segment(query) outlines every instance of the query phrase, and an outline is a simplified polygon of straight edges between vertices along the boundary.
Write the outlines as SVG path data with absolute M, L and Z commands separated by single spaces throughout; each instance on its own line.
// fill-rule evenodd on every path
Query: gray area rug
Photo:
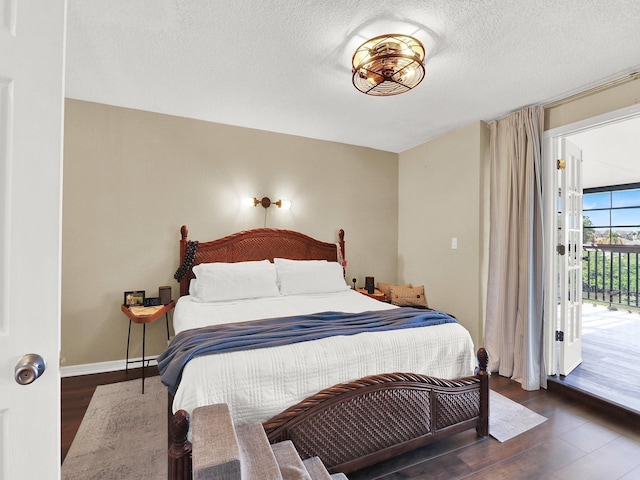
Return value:
M 82 422 L 61 468 L 62 480 L 102 480 L 119 479 L 154 480 L 167 478 L 167 390 L 160 382 L 159 375 L 145 379 L 145 394 L 141 394 L 141 379 L 97 387 Z
M 490 435 L 500 442 L 504 442 L 544 422 L 547 418 L 538 414 L 516 402 L 515 402 L 490 389 L 490 400 L 489 431 Z
M 141 380 L 135 380 L 97 387 L 78 431 L 62 466 L 62 480 L 104 480 L 119 479 L 154 480 L 167 478 L 167 390 L 160 382 L 159 375 L 145 380 L 145 395 L 141 394 Z M 490 391 L 490 435 L 502 443 L 544 422 L 546 418 L 494 391 Z

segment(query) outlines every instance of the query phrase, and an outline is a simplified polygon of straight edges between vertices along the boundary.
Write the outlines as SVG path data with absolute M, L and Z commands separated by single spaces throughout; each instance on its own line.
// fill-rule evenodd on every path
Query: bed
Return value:
M 319 455 L 330 471 L 348 473 L 469 428 L 475 428 L 480 436 L 488 435 L 489 381 L 486 352 L 480 348 L 476 356 L 469 332 L 447 314 L 427 309 L 408 309 L 381 302 L 350 289 L 344 280 L 345 254 L 344 231 L 339 230 L 337 243 L 324 242 L 290 230 L 260 228 L 205 242 L 189 241 L 187 227 L 181 227 L 180 264 L 175 276 L 180 284 L 180 296 L 173 315 L 176 338 L 159 359 L 163 380 L 171 394 L 172 411 L 169 453 L 172 479 L 190 479 L 189 414 L 198 406 L 227 402 L 236 425 L 261 422 L 272 443 L 291 439 L 303 458 Z M 265 344 L 252 344 L 247 351 L 236 346 L 247 342 L 246 328 L 254 329 Z M 243 333 L 232 336 L 226 332 L 237 329 Z M 175 357 L 184 357 L 178 366 Z

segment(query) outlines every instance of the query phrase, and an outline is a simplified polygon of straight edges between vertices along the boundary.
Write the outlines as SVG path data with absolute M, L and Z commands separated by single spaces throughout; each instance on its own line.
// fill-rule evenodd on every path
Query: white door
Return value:
M 59 324 L 60 318 L 61 196 L 63 110 L 63 79 L 65 20 L 65 0 L 0 0 L 0 253 L 0 480 L 36 479 L 41 480 L 58 479 L 60 475 L 60 429 Z M 46 369 L 40 378 L 27 385 L 18 385 L 14 378 L 14 369 L 21 357 L 30 353 L 40 354 L 46 360 Z
M 560 145 L 560 158 L 564 160 L 564 165 L 558 169 L 560 192 L 559 236 L 558 253 L 559 284 L 558 295 L 559 313 L 557 335 L 556 339 L 559 346 L 559 373 L 566 376 L 581 363 L 582 272 L 582 229 L 583 225 L 582 206 L 582 153 L 580 148 L 563 138 Z

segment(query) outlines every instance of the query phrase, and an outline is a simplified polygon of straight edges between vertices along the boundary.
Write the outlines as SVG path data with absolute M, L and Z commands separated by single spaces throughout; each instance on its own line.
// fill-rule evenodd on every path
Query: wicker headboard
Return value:
M 254 261 L 267 259 L 271 261 L 275 258 L 286 258 L 296 260 L 323 260 L 344 262 L 345 255 L 344 246 L 344 230 L 339 230 L 339 240 L 337 244 L 320 241 L 298 232 L 289 230 L 264 228 L 242 231 L 216 240 L 205 242 L 187 240 L 188 232 L 187 226 L 181 226 L 180 253 L 180 266 L 173 277 L 180 283 L 180 296 L 188 294 L 190 280 L 194 278 L 191 267 L 201 263 Z

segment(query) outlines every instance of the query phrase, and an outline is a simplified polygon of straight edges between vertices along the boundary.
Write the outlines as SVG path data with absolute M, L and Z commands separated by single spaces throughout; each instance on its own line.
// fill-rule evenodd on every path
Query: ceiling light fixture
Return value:
M 353 85 L 360 91 L 366 94 L 376 96 L 389 96 L 407 92 L 419 84 L 425 76 L 424 60 L 425 56 L 425 48 L 420 41 L 411 36 L 398 34 L 386 34 L 368 40 L 359 47 L 354 54 L 352 60 Z

